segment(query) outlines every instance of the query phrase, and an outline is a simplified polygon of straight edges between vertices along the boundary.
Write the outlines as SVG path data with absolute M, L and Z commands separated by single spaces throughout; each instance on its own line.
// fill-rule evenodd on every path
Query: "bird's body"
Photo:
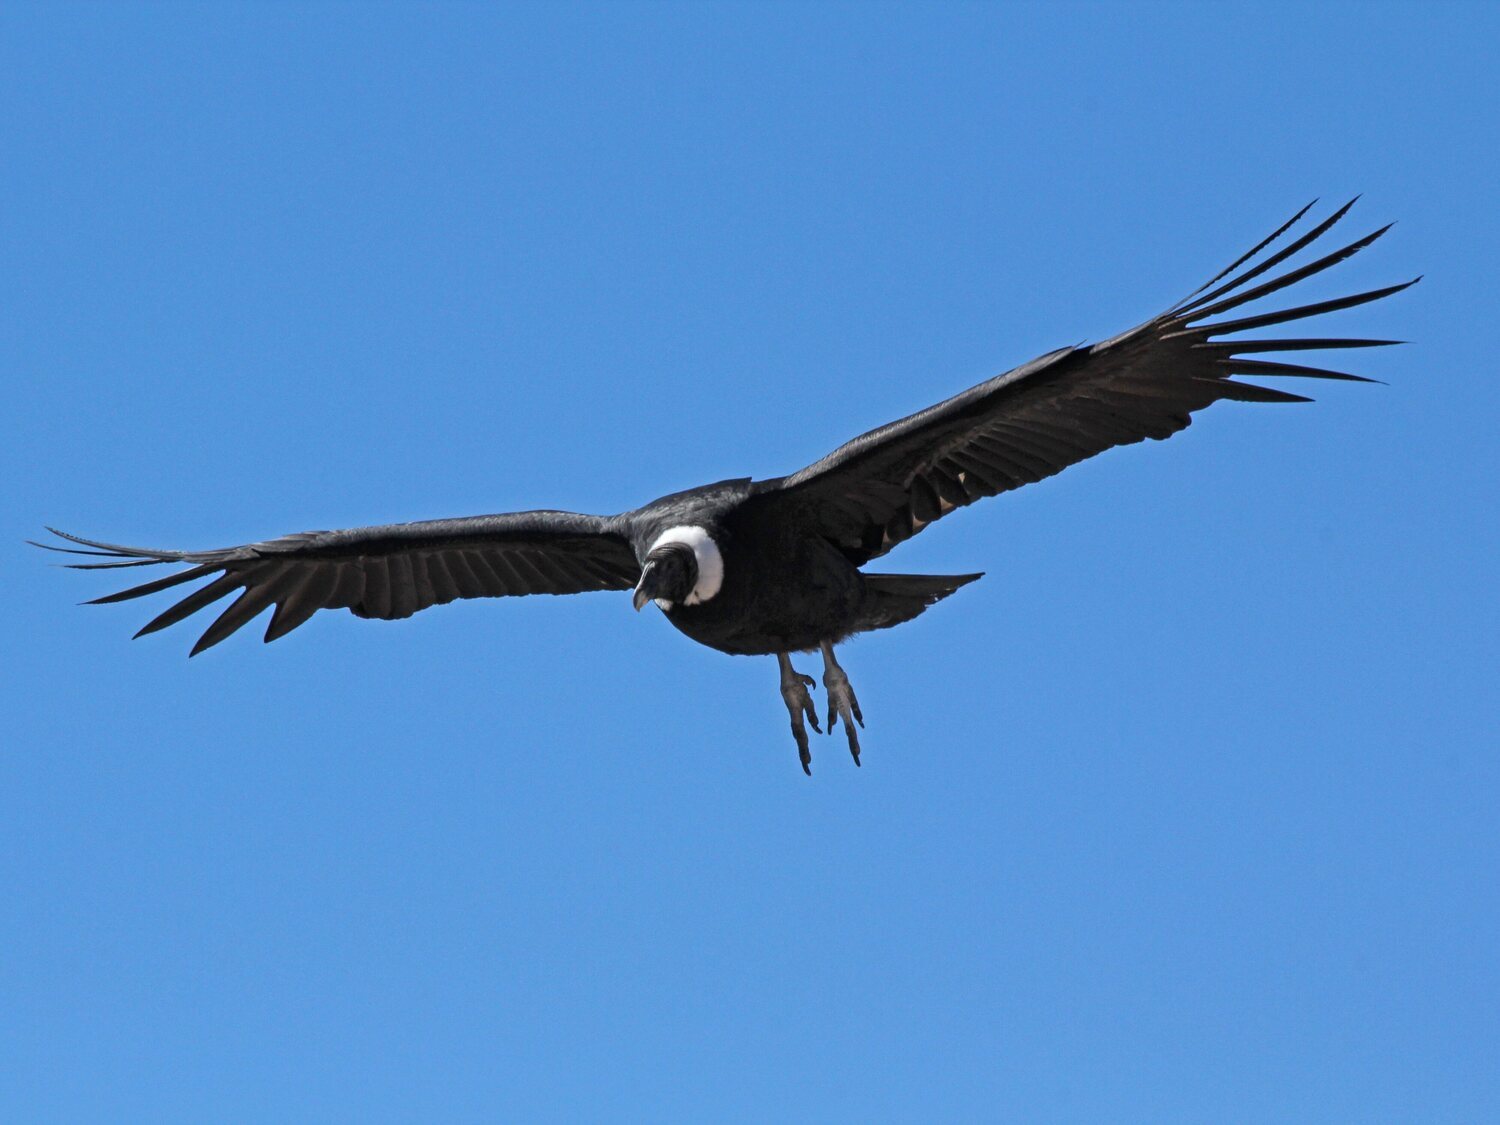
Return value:
M 663 610 L 675 628 L 701 644 L 734 655 L 758 655 L 815 650 L 824 639 L 836 643 L 857 632 L 866 597 L 863 575 L 824 540 L 809 537 L 758 516 L 753 506 L 743 504 L 722 513 L 704 527 L 733 565 L 726 565 L 722 587 L 715 598 L 695 604 L 675 604 Z
M 814 650 L 825 640 L 838 641 L 858 632 L 869 594 L 859 569 L 823 539 L 788 521 L 777 520 L 762 506 L 756 507 L 749 479 L 714 485 L 668 501 L 673 526 L 702 529 L 724 559 L 722 583 L 713 597 L 694 603 L 670 603 L 662 607 L 671 623 L 689 638 L 723 652 L 736 655 L 763 655 Z M 650 526 L 657 521 L 657 502 L 632 515 Z M 638 556 L 644 562 L 656 533 L 639 538 Z
M 830 726 L 842 718 L 857 764 L 860 709 L 832 647 L 854 634 L 903 623 L 979 576 L 873 574 L 865 566 L 959 507 L 1044 478 L 1113 446 L 1169 436 L 1190 424 L 1192 413 L 1217 401 L 1300 402 L 1302 397 L 1230 378 L 1242 374 L 1358 380 L 1340 372 L 1247 356 L 1275 352 L 1368 347 L 1392 341 L 1336 338 L 1217 340 L 1222 336 L 1327 313 L 1386 297 L 1412 283 L 1228 321 L 1204 321 L 1328 269 L 1376 240 L 1387 227 L 1273 279 L 1249 284 L 1319 238 L 1350 209 L 1347 205 L 1274 253 L 1267 250 L 1306 213 L 1306 208 L 1203 287 L 1159 316 L 1100 344 L 1059 349 L 850 442 L 800 472 L 770 480 L 732 479 L 672 494 L 614 517 L 538 511 L 295 535 L 211 552 L 158 551 L 107 544 L 56 533 L 79 546 L 55 548 L 100 559 L 74 565 L 90 570 L 179 562 L 190 568 L 95 601 L 130 600 L 200 578 L 209 581 L 145 625 L 137 636 L 172 625 L 234 591 L 241 593 L 197 641 L 196 655 L 274 605 L 265 640 L 280 638 L 323 608 L 347 608 L 360 617 L 392 619 L 460 598 L 635 589 L 635 608 L 654 601 L 683 635 L 726 654 L 778 656 L 783 694 L 804 769 L 811 763 L 803 719 L 819 725 L 807 689 L 814 681 L 792 669 L 789 654 L 818 649 L 824 657 Z

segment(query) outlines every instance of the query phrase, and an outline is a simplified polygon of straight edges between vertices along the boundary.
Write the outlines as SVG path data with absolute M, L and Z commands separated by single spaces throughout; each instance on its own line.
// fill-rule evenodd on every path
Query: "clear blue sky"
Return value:
M 0 1116 L 9 1121 L 917 1120 L 1472 1121 L 1500 1118 L 1496 512 L 1497 9 L 1485 6 L 544 6 L 10 5 L 0 11 L 0 326 L 4 745 L 0 783 Z M 695 646 L 621 595 L 463 603 L 390 624 L 327 613 L 269 648 L 252 628 L 190 663 L 191 629 L 128 639 L 161 604 L 74 608 L 117 586 L 21 546 L 46 523 L 118 541 L 207 548 L 298 530 L 549 506 L 612 512 L 709 479 L 790 472 L 855 435 L 1058 345 L 1110 335 L 1171 304 L 1316 194 L 1332 204 L 1359 191 L 1352 234 L 1400 219 L 1392 235 L 1312 289 L 1324 296 L 1428 274 L 1422 286 L 1325 326 L 1414 343 L 1341 358 L 1389 386 L 1317 385 L 1312 407 L 1218 406 L 1173 441 L 1120 450 L 944 522 L 891 557 L 900 570 L 989 573 L 919 621 L 843 650 L 867 718 L 865 769 L 824 738 L 809 782 L 798 770 L 771 659 L 734 659 Z

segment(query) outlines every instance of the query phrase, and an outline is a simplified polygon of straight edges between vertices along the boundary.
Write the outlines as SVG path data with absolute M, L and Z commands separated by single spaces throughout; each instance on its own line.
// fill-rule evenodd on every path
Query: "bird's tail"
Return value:
M 982 577 L 982 573 L 954 576 L 877 574 L 865 573 L 864 578 L 866 594 L 865 606 L 856 632 L 890 627 L 911 620 L 961 587 Z

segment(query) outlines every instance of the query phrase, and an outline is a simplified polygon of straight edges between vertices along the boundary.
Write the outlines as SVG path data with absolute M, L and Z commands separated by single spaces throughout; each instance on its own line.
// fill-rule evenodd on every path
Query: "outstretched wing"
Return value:
M 1212 323 L 1206 320 L 1320 273 L 1376 241 L 1389 226 L 1270 280 L 1249 284 L 1320 238 L 1350 209 L 1352 201 L 1277 251 L 1263 254 L 1307 213 L 1311 204 L 1188 298 L 1140 326 L 1100 344 L 1056 350 L 918 413 L 855 438 L 816 463 L 788 477 L 758 483 L 755 503 L 776 504 L 780 513 L 824 534 L 860 566 L 958 507 L 1040 480 L 1114 446 L 1167 437 L 1190 425 L 1192 413 L 1222 399 L 1253 402 L 1305 402 L 1302 396 L 1231 380 L 1232 375 L 1270 375 L 1370 381 L 1351 374 L 1246 356 L 1265 353 L 1377 346 L 1399 341 L 1330 338 L 1218 340 L 1225 335 L 1279 324 L 1370 302 L 1400 291 L 1413 282 L 1268 313 Z
M 191 564 L 189 569 L 87 603 L 102 604 L 132 599 L 217 575 L 148 623 L 136 637 L 170 626 L 237 590 L 241 592 L 202 635 L 192 650 L 193 656 L 224 639 L 269 606 L 276 606 L 263 639 L 269 642 L 299 626 L 321 608 L 347 608 L 363 618 L 397 619 L 454 599 L 630 589 L 639 579 L 639 567 L 628 541 L 609 518 L 554 511 L 536 511 L 343 530 L 306 532 L 239 547 L 199 552 L 142 549 L 92 541 L 49 528 L 57 536 L 79 546 L 36 545 L 107 561 L 67 564 L 78 569 L 110 569 L 168 563 Z

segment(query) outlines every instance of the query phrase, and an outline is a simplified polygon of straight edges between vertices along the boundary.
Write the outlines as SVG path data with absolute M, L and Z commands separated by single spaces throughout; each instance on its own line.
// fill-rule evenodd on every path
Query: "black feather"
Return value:
M 1213 337 L 1291 321 L 1362 305 L 1400 292 L 1420 281 L 1419 277 L 1403 283 L 1342 298 L 1328 300 L 1295 308 L 1248 317 L 1237 320 L 1204 325 L 1196 330 Z
M 172 625 L 225 596 L 231 591 L 244 585 L 245 579 L 240 573 L 226 573 L 210 583 L 198 589 L 160 614 L 135 634 L 136 638 L 155 632 Z
M 1174 311 L 1178 319 L 1193 320 L 1209 314 L 1197 310 L 1202 306 L 1241 287 L 1249 281 L 1277 266 L 1320 237 L 1335 225 L 1352 207 L 1360 197 L 1356 196 L 1326 219 L 1265 260 L 1211 292 L 1205 294 L 1188 304 L 1178 306 Z

